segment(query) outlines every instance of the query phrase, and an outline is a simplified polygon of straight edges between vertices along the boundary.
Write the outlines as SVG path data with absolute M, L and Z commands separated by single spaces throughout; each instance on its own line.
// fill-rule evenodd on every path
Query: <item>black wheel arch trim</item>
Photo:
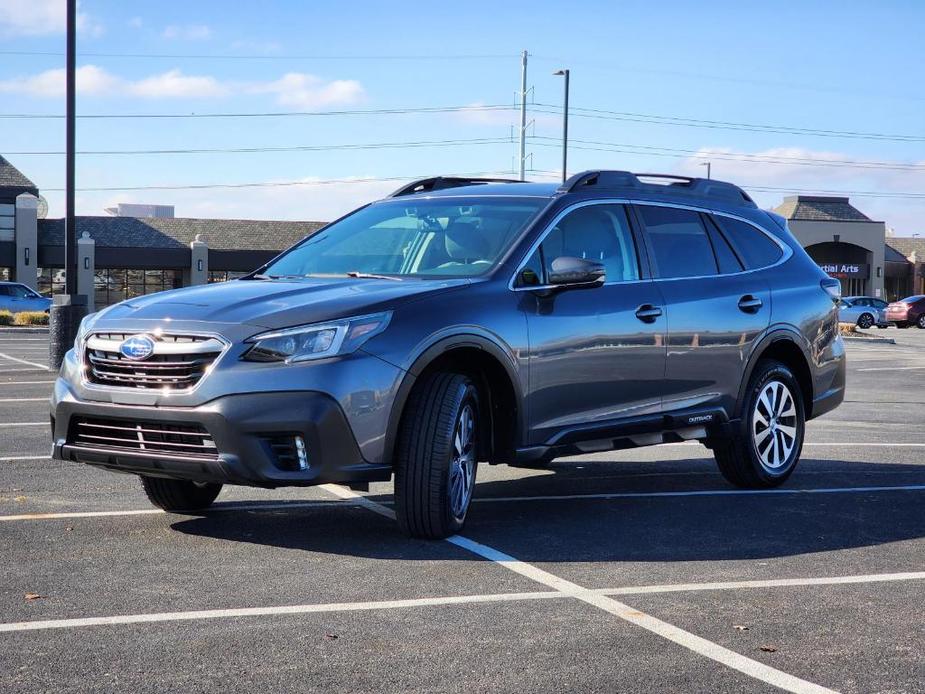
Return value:
M 484 351 L 502 365 L 511 383 L 517 406 L 517 419 L 515 423 L 515 447 L 520 440 L 525 429 L 526 413 L 524 407 L 524 400 L 515 359 L 510 349 L 505 346 L 488 331 L 479 330 L 478 332 L 441 333 L 417 349 L 407 368 L 395 395 L 389 418 L 383 450 L 383 462 L 392 463 L 394 451 L 402 416 L 409 396 L 420 375 L 436 360 L 447 352 L 457 348 L 476 348 Z
M 765 334 L 756 344 L 752 350 L 745 368 L 737 397 L 734 416 L 739 418 L 749 383 L 755 367 L 769 348 L 775 343 L 781 341 L 788 341 L 799 349 L 811 374 L 813 373 L 810 349 L 802 335 L 796 328 L 786 325 L 776 325 L 770 327 Z M 804 401 L 812 402 L 814 384 L 810 383 L 811 393 L 803 393 Z M 807 411 L 807 420 L 811 411 Z

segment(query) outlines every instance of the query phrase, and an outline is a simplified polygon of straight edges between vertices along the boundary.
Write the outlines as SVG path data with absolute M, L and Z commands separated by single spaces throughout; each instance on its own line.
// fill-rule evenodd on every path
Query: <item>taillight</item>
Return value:
M 841 285 L 840 281 L 834 278 L 828 277 L 820 280 L 820 285 L 822 288 L 830 297 L 835 303 L 839 302 L 841 298 Z

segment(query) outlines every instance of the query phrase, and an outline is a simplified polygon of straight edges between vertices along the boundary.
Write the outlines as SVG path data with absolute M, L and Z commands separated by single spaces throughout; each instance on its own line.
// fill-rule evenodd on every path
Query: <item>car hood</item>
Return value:
M 446 291 L 470 284 L 468 279 L 404 279 L 400 281 L 377 279 L 332 278 L 306 278 L 293 280 L 238 280 L 168 291 L 127 300 L 108 309 L 104 317 L 106 322 L 113 320 L 146 320 L 245 324 L 273 329 L 386 310 L 423 295 Z

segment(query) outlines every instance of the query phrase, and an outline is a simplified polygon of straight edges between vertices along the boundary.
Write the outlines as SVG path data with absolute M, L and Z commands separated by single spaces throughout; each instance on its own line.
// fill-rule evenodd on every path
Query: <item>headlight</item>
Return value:
M 245 341 L 254 345 L 241 357 L 245 360 L 260 362 L 280 362 L 293 363 L 348 354 L 354 351 L 371 338 L 385 330 L 393 313 L 389 311 L 380 313 L 291 328 L 259 334 Z

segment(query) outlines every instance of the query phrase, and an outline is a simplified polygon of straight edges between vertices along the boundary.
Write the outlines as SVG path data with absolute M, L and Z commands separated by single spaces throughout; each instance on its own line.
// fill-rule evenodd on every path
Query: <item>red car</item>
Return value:
M 925 295 L 914 295 L 888 305 L 886 311 L 886 320 L 894 324 L 899 328 L 906 328 L 912 325 L 917 325 L 920 329 L 925 329 Z

